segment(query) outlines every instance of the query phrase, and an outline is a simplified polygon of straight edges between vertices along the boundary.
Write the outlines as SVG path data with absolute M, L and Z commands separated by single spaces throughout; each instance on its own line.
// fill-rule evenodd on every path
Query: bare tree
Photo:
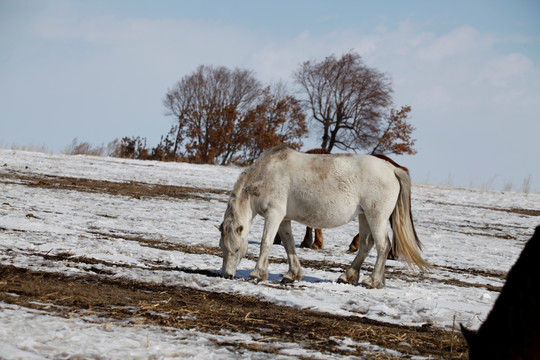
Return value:
M 164 102 L 168 114 L 176 117 L 177 121 L 172 130 L 175 134 L 174 143 L 174 153 L 179 153 L 189 161 L 201 163 L 214 163 L 227 164 L 238 149 L 238 122 L 253 105 L 261 93 L 261 85 L 255 78 L 251 71 L 238 69 L 231 70 L 225 67 L 199 66 L 193 74 L 184 77 L 171 89 L 167 92 Z
M 383 148 L 379 145 L 381 136 L 385 133 L 385 127 L 391 117 L 389 109 L 392 104 L 392 93 L 391 82 L 388 76 L 372 68 L 367 67 L 357 53 L 349 52 L 338 58 L 332 55 L 319 62 L 308 61 L 301 64 L 294 74 L 294 79 L 301 87 L 306 97 L 305 102 L 311 113 L 313 121 L 319 124 L 322 130 L 321 147 L 331 152 L 335 147 L 342 150 L 370 150 L 376 147 Z

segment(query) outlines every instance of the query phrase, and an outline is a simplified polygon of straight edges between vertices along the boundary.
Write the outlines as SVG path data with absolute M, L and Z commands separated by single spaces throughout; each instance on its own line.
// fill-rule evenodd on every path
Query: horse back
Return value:
M 288 219 L 319 228 L 340 226 L 356 217 L 359 213 L 371 208 L 383 206 L 383 212 L 389 216 L 393 210 L 399 193 L 399 183 L 395 175 L 393 165 L 386 161 L 367 155 L 337 154 L 333 155 L 319 154 L 307 154 L 286 148 L 278 148 L 267 154 L 258 166 L 258 176 L 253 178 L 255 182 L 248 185 L 246 189 L 257 189 L 255 193 L 259 213 L 264 213 L 266 204 L 270 203 L 285 210 Z
M 264 183 L 266 188 L 281 192 L 285 190 L 300 191 L 305 195 L 311 192 L 316 193 L 318 197 L 332 196 L 330 197 L 348 196 L 354 193 L 358 196 L 371 192 L 374 188 L 383 189 L 390 187 L 395 188 L 398 184 L 394 171 L 395 166 L 401 167 L 392 161 L 369 155 L 345 154 L 329 154 L 319 153 L 319 149 L 311 153 L 303 153 L 281 146 L 272 149 L 263 157 L 259 159 L 257 175 L 253 180 Z

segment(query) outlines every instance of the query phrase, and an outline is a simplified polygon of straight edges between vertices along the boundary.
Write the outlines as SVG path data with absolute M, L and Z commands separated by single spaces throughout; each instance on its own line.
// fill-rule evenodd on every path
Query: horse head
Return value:
M 244 257 L 247 251 L 248 243 L 248 238 L 249 224 L 242 224 L 234 214 L 233 207 L 230 202 L 229 204 L 222 223 L 219 228 L 221 234 L 220 243 L 220 247 L 223 253 L 222 276 L 230 279 L 234 278 L 236 271 L 241 259 Z

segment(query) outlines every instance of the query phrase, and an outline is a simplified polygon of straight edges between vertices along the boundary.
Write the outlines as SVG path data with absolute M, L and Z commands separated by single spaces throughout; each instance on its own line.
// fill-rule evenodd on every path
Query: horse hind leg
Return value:
M 360 269 L 367 255 L 373 246 L 374 242 L 371 233 L 366 217 L 361 213 L 359 216 L 359 232 L 357 236 L 358 240 L 357 247 L 358 245 L 358 252 L 353 262 L 346 272 L 339 277 L 338 282 L 339 283 L 357 284 L 359 280 Z
M 383 288 L 385 284 L 384 270 L 388 253 L 389 253 L 391 246 L 386 227 L 386 223 L 382 223 L 372 224 L 372 236 L 377 252 L 377 259 L 372 274 L 362 281 L 362 285 L 369 288 Z
M 353 253 L 357 251 L 359 247 L 359 234 L 357 234 L 350 243 L 348 251 L 349 253 Z M 394 247 L 393 245 L 388 253 L 387 259 L 392 260 L 397 260 L 399 256 L 396 256 L 396 250 L 395 252 Z
M 350 243 L 348 251 L 349 253 L 353 253 L 357 251 L 359 247 L 359 234 L 357 234 Z M 398 256 L 394 255 L 396 254 L 393 245 L 388 253 L 387 259 L 392 260 L 397 260 Z
M 289 266 L 289 270 L 284 276 L 281 282 L 282 284 L 286 284 L 293 283 L 295 280 L 300 281 L 302 276 L 301 266 L 295 251 L 294 239 L 292 234 L 291 221 L 287 220 L 282 222 L 279 228 L 278 232 L 283 241 L 284 246 L 287 254 Z

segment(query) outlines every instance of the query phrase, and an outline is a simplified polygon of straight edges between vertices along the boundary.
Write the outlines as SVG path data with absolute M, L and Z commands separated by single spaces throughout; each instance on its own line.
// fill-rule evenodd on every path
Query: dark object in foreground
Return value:
M 506 282 L 489 315 L 476 334 L 461 325 L 462 332 L 469 345 L 469 359 L 540 359 L 540 264 L 537 259 L 540 252 L 540 226 L 538 226 L 532 238 L 528 241 L 518 259 L 508 274 Z

